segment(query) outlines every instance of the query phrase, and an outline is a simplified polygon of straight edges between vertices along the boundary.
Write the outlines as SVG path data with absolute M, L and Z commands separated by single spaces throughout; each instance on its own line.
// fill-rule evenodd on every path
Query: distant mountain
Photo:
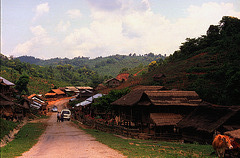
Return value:
M 21 56 L 17 58 L 22 62 L 26 62 L 27 63 L 39 65 L 39 62 L 40 64 L 42 60 L 31 56 Z
M 46 60 L 42 60 L 31 56 L 22 56 L 17 58 L 22 62 L 25 62 L 38 65 L 45 66 L 51 66 L 64 65 L 69 64 L 75 67 L 86 67 L 95 71 L 100 75 L 105 76 L 105 75 L 114 77 L 124 68 L 131 69 L 140 66 L 145 66 L 149 64 L 151 62 L 157 60 L 161 58 L 163 59 L 166 57 L 159 54 L 160 55 L 154 55 L 153 53 L 149 53 L 142 56 L 138 56 L 135 54 L 130 54 L 129 56 L 123 55 L 116 55 L 105 57 L 99 57 L 94 59 L 90 59 L 87 57 L 76 57 L 72 59 L 64 58 L 55 58 Z

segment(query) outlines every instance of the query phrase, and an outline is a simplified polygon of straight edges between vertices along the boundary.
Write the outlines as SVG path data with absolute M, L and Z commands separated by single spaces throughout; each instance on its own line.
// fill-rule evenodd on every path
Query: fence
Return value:
M 168 140 L 179 140 L 181 139 L 181 135 L 176 133 L 157 133 L 153 134 L 147 133 L 141 133 L 141 130 L 137 128 L 132 128 L 121 126 L 115 125 L 117 124 L 112 124 L 107 122 L 103 122 L 97 121 L 93 119 L 90 119 L 86 117 L 81 118 L 79 117 L 80 118 L 79 120 L 85 124 L 97 130 L 99 130 L 105 132 L 112 133 L 120 135 L 127 137 L 139 139 L 143 139 Z

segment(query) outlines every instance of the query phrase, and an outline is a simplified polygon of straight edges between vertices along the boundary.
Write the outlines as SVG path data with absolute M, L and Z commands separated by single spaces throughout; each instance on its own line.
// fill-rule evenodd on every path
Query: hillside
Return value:
M 194 39 L 186 39 L 186 42 L 180 46 L 180 50 L 176 51 L 163 62 L 159 63 L 154 69 L 143 76 L 144 79 L 141 84 L 156 85 L 163 85 L 171 89 L 194 90 L 199 94 L 201 98 L 212 103 L 224 105 L 240 105 L 240 33 L 240 20 L 233 17 L 223 17 L 219 24 L 220 25 L 211 25 L 207 31 L 207 35 Z M 163 73 L 166 77 L 161 79 L 160 81 L 153 81 L 153 75 Z
M 22 62 L 27 62 L 27 63 L 39 65 L 44 66 L 49 66 L 64 65 L 69 64 L 77 68 L 86 67 L 98 73 L 99 75 L 104 76 L 111 76 L 115 77 L 123 68 L 126 69 L 130 69 L 141 66 L 140 67 L 148 65 L 151 61 L 158 60 L 156 59 L 162 58 L 164 59 L 165 57 L 159 54 L 160 55 L 154 55 L 153 53 L 149 53 L 142 56 L 141 55 L 137 56 L 136 54 L 129 54 L 129 56 L 123 55 L 116 55 L 105 57 L 99 57 L 94 59 L 90 59 L 87 57 L 76 57 L 72 59 L 64 58 L 65 59 L 58 58 L 43 60 L 34 57 L 28 56 L 22 56 L 17 58 Z

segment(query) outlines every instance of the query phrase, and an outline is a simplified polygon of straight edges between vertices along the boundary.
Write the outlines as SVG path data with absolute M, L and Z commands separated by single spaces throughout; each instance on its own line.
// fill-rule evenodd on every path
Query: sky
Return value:
M 126 55 L 133 53 L 140 55 L 146 54 L 151 52 L 155 54 L 169 55 L 174 53 L 185 40 L 187 38 L 196 38 L 206 34 L 206 32 L 210 25 L 218 25 L 223 16 L 232 16 L 240 18 L 240 0 L 143 0 L 1 0 L 1 53 L 7 56 L 12 56 L 16 57 L 25 55 L 45 59 L 60 57 L 61 58 L 72 58 L 81 56 L 93 58 L 102 56 L 103 57 L 117 54 Z

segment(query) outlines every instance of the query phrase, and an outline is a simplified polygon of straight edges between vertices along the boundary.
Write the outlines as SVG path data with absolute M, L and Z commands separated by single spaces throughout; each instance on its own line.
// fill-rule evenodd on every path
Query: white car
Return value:
M 61 112 L 61 117 L 63 113 L 63 119 L 65 119 L 69 121 L 70 121 L 71 113 L 72 112 L 68 109 L 63 109 Z

